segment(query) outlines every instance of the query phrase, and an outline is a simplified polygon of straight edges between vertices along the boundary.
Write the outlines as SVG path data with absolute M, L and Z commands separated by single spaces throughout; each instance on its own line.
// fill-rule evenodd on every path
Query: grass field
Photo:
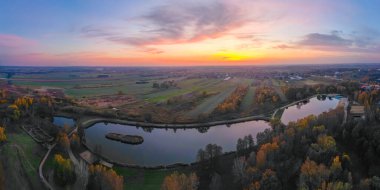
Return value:
M 252 106 L 254 98 L 255 93 L 255 89 L 257 88 L 250 86 L 252 87 L 249 87 L 247 94 L 246 94 L 241 103 L 240 108 L 241 111 L 249 111 Z
M 18 185 L 22 186 L 23 185 L 31 186 L 36 189 L 41 188 L 41 184 L 38 175 L 38 169 L 39 163 L 42 157 L 41 153 L 41 147 L 36 143 L 30 137 L 24 133 L 17 134 L 13 133 L 8 135 L 7 143 L 2 147 L 4 155 L 7 155 L 6 168 L 8 168 L 8 173 L 9 175 L 8 182 L 11 183 L 15 182 L 17 184 L 12 184 L 17 187 Z
M 120 175 L 124 176 L 124 179 L 126 184 L 124 185 L 124 189 L 129 190 L 155 190 L 160 189 L 163 181 L 164 177 L 175 171 L 154 170 L 142 170 L 125 168 L 119 167 L 115 167 L 114 170 Z
M 200 92 L 204 91 L 209 92 L 211 91 L 209 89 L 220 83 L 220 80 L 214 79 L 190 79 L 188 80 L 180 81 L 177 88 L 174 88 L 166 90 L 162 90 L 154 92 L 151 93 L 144 96 L 147 101 L 152 102 L 161 102 L 165 101 L 170 98 L 177 96 L 182 95 L 193 92 Z

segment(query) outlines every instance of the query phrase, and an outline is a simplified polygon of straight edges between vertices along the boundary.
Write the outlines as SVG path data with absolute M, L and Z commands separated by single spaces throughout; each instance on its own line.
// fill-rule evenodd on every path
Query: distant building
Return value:
M 352 105 L 351 108 L 350 113 L 352 117 L 362 117 L 360 118 L 364 117 L 365 113 L 365 111 L 364 106 L 360 105 Z

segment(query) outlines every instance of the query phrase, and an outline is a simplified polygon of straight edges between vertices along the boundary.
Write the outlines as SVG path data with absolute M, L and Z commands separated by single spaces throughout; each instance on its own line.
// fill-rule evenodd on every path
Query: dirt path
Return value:
M 57 144 L 52 144 L 54 145 L 50 146 L 47 152 L 41 162 L 39 166 L 39 176 L 41 180 L 44 184 L 46 188 L 52 190 L 54 189 L 49 183 L 46 179 L 44 175 L 43 174 L 43 167 L 47 159 L 48 158 L 51 151 L 56 145 Z

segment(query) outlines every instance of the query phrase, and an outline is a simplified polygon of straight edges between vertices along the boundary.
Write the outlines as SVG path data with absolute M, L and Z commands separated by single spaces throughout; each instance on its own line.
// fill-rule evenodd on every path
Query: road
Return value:
M 48 150 L 41 162 L 39 166 L 39 176 L 41 180 L 47 189 L 52 190 L 54 189 L 48 182 L 44 176 L 43 173 L 43 167 L 45 163 L 47 158 L 49 157 L 50 153 L 52 150 L 56 145 L 56 143 L 52 144 L 54 145 L 49 146 Z

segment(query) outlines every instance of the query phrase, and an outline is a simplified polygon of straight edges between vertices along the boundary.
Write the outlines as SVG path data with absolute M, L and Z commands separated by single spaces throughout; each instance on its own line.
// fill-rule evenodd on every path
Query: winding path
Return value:
M 52 144 L 54 145 L 49 146 L 48 150 L 41 162 L 39 166 L 39 176 L 41 180 L 47 189 L 52 190 L 54 189 L 49 183 L 46 179 L 43 174 L 43 167 L 52 150 L 56 145 L 56 143 Z

